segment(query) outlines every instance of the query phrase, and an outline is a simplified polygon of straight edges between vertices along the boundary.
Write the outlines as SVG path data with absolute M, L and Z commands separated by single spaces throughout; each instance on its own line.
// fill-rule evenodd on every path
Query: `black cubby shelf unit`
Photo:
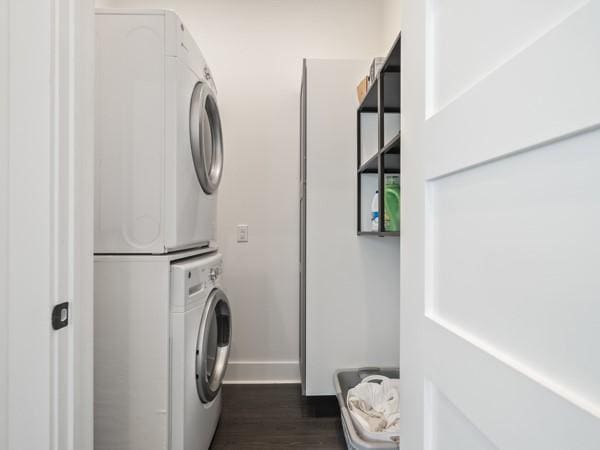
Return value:
M 368 235 L 385 237 L 392 236 L 400 236 L 400 231 L 386 231 L 385 226 L 385 209 L 384 192 L 386 175 L 400 174 L 400 104 L 401 92 L 400 74 L 401 70 L 400 63 L 401 33 L 395 41 L 375 79 L 371 83 L 364 98 L 357 109 L 357 232 L 359 236 Z M 375 194 L 375 189 L 379 192 L 378 199 L 378 209 L 379 213 L 378 230 L 371 230 L 370 219 L 370 204 L 364 204 Z M 366 152 L 366 147 L 373 150 Z

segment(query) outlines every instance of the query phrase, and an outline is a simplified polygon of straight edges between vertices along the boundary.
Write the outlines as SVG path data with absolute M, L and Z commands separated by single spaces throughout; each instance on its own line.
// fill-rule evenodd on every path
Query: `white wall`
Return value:
M 398 35 L 401 29 L 401 0 L 381 0 L 383 3 L 381 23 L 382 25 L 381 31 L 382 35 L 382 47 L 384 52 L 384 56 Z
M 142 7 L 169 8 L 176 11 L 195 37 L 210 65 L 216 80 L 224 130 L 225 166 L 219 201 L 219 243 L 225 258 L 225 284 L 233 306 L 234 334 L 232 361 L 228 374 L 229 380 L 298 380 L 299 337 L 298 250 L 299 95 L 302 61 L 304 57 L 367 59 L 387 53 L 382 32 L 383 0 L 97 0 L 97 7 Z M 249 224 L 249 244 L 236 244 L 236 224 Z

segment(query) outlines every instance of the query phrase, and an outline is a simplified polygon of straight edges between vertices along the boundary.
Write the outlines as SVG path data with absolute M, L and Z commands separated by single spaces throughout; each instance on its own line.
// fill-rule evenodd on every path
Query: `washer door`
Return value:
M 196 173 L 201 186 L 205 193 L 210 194 L 214 193 L 219 185 L 223 169 L 223 148 L 221 122 L 215 94 L 207 83 L 197 82 L 193 90 L 190 106 L 190 139 L 192 155 Z
M 203 403 L 208 403 L 216 397 L 220 389 L 226 370 L 229 357 L 231 337 L 231 312 L 228 299 L 222 290 L 217 288 L 212 291 L 207 300 L 201 320 L 196 351 L 196 381 L 198 394 Z

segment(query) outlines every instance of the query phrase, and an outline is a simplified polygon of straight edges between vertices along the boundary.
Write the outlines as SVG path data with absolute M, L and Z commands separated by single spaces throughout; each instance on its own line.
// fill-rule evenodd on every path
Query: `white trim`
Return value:
M 93 378 L 93 272 L 94 182 L 94 52 L 95 48 L 94 29 L 94 0 L 70 0 L 72 26 L 70 32 L 73 76 L 70 88 L 73 93 L 73 102 L 71 110 L 73 148 L 72 175 L 72 204 L 73 224 L 72 249 L 73 271 L 72 288 L 74 301 L 71 313 L 74 337 L 72 342 L 73 362 L 72 416 L 70 422 L 72 427 L 69 431 L 72 450 L 93 450 L 93 395 L 94 391 Z
M 2 37 L 0 47 L 0 94 L 3 99 L 0 115 L 1 146 L 0 167 L 0 299 L 2 303 L 0 325 L 5 334 L 0 351 L 0 448 L 54 450 L 93 450 L 93 420 L 92 276 L 93 132 L 93 0 L 7 0 L 0 9 Z M 50 322 L 53 305 L 65 301 L 71 302 L 69 328 L 53 331 Z
M 9 170 L 8 165 L 9 159 L 8 155 L 9 131 L 8 114 L 9 110 L 8 49 L 9 43 L 8 12 L 8 2 L 4 1 L 0 3 L 0 99 L 4 99 L 0 103 L 0 328 L 1 332 L 0 341 L 0 448 L 4 449 L 8 448 L 8 419 L 9 415 L 8 406 L 8 352 L 9 348 L 8 319 L 8 300 L 9 296 L 8 281 L 8 270 L 9 266 L 8 253 L 8 192 L 9 182 L 8 178 Z
M 225 379 L 224 384 L 295 384 L 300 383 L 299 361 L 229 361 L 227 372 Z
M 52 69 L 52 31 L 53 27 L 52 2 L 41 2 L 9 0 L 8 5 L 8 144 L 6 149 L 8 162 L 7 195 L 7 287 L 7 375 L 8 391 L 7 400 L 8 424 L 6 432 L 8 449 L 54 449 L 55 430 L 51 418 L 55 410 L 53 384 L 56 378 L 52 370 L 55 360 L 53 352 L 54 346 L 49 321 L 54 287 L 54 193 L 52 162 L 55 155 L 52 134 L 54 128 L 52 102 L 52 96 L 55 78 Z

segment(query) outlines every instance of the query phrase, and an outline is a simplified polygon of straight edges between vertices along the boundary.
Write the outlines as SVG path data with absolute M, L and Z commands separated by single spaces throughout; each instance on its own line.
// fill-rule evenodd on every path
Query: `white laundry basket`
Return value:
M 395 449 L 399 449 L 399 443 L 374 441 L 367 439 L 361 435 L 354 425 L 347 408 L 346 400 L 348 390 L 355 386 L 368 376 L 373 375 L 382 375 L 391 378 L 399 378 L 399 368 L 362 368 L 358 369 L 341 369 L 336 371 L 334 375 L 334 385 L 341 413 L 341 419 L 348 450 L 366 450 Z

